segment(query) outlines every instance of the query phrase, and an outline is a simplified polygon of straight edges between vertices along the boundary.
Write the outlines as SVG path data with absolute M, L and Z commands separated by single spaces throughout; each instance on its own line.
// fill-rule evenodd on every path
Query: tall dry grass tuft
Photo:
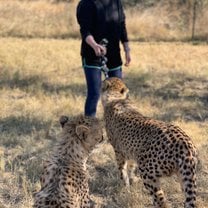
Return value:
M 2 0 L 0 2 L 0 11 L 1 15 L 0 22 L 0 36 L 23 37 L 33 37 L 31 38 L 40 37 L 62 38 L 67 37 L 79 37 L 79 33 L 75 15 L 76 11 L 76 2 L 66 3 L 65 2 L 57 4 L 50 3 L 49 1 L 44 1 L 40 0 L 36 1 L 26 1 L 10 0 L 6 1 Z
M 151 40 L 174 40 L 178 38 L 180 39 L 180 35 L 177 27 L 175 22 L 170 20 L 170 14 L 164 6 L 159 5 L 157 6 L 152 8 L 152 7 L 144 10 L 137 7 L 135 8 L 131 8 L 126 11 L 127 19 L 127 25 L 131 40 L 132 39 L 136 39 L 148 41 Z M 176 17 L 178 14 L 176 12 L 175 12 Z
M 126 9 L 127 17 L 127 23 L 128 29 L 131 39 L 142 40 L 148 41 L 151 40 L 158 41 L 163 40 L 167 41 L 180 40 L 189 40 L 192 38 L 193 16 L 193 5 L 183 4 L 180 5 L 175 3 L 162 1 L 152 7 L 145 8 L 137 6 L 133 8 Z M 195 25 L 196 27 L 195 32 L 195 36 L 201 37 L 198 39 L 207 40 L 207 34 L 208 30 L 205 25 L 208 19 L 207 8 L 205 4 L 204 9 L 199 9 L 197 6 L 196 15 L 197 15 Z

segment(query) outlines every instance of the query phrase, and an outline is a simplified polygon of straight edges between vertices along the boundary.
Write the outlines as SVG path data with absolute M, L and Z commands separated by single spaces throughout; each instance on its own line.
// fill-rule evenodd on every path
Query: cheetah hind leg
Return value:
M 161 189 L 160 184 L 159 178 L 148 175 L 145 175 L 145 177 L 142 177 L 145 188 L 149 191 L 153 199 L 153 207 L 156 208 L 169 208 L 169 207 L 166 201 L 163 190 Z
M 137 167 L 138 169 L 137 163 L 133 160 L 128 160 L 127 165 L 129 180 L 130 185 L 135 185 L 133 184 L 138 183 L 139 179 L 138 175 L 137 174 Z
M 182 191 L 184 192 L 185 196 L 185 200 L 184 207 L 187 208 L 194 208 L 198 207 L 196 205 L 196 159 L 194 158 L 187 158 L 183 160 L 183 161 L 179 166 L 179 173 L 177 174 L 181 183 Z

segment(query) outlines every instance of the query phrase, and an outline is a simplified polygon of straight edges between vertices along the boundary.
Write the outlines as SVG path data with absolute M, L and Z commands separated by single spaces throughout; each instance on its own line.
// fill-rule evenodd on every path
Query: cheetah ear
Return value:
M 63 128 L 66 123 L 69 119 L 67 116 L 61 116 L 59 120 L 60 123 L 62 128 Z
M 106 79 L 106 81 L 105 79 L 102 85 L 102 91 L 106 91 L 111 85 L 111 82 Z
M 80 126 L 76 126 L 76 133 L 80 140 L 82 141 L 86 139 L 89 132 L 89 128 L 83 125 L 78 125 Z

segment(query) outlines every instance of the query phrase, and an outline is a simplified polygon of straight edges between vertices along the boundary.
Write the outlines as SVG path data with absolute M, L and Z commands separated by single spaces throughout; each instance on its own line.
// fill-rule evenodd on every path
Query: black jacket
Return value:
M 108 62 L 107 64 L 109 68 L 114 68 L 120 66 L 122 63 L 120 52 L 119 42 L 127 42 L 128 40 L 125 22 L 125 17 L 122 5 L 120 0 L 81 0 L 78 5 L 77 10 L 77 20 L 80 26 L 80 31 L 82 38 L 81 55 L 85 60 L 87 65 L 93 65 L 100 66 L 99 58 L 95 54 L 94 50 L 84 41 L 86 37 L 91 34 L 94 38 L 98 44 L 104 37 L 108 40 L 107 53 Z

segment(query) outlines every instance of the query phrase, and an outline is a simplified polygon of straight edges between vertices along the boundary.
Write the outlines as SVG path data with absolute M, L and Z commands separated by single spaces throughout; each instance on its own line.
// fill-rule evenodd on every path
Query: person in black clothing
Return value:
M 131 60 L 130 55 L 130 49 L 128 43 L 128 37 L 127 33 L 125 20 L 125 16 L 122 5 L 120 0 L 82 0 L 78 3 L 77 10 L 77 20 L 80 26 L 80 31 L 82 39 L 81 48 L 81 53 L 82 61 L 86 79 L 87 87 L 87 97 L 85 105 L 85 115 L 90 116 L 96 116 L 96 111 L 97 105 L 100 95 L 100 91 L 102 79 L 101 68 L 102 66 L 100 57 L 104 55 L 107 57 L 108 77 L 117 77 L 122 78 L 122 61 L 120 51 L 120 42 L 122 43 L 124 49 L 126 62 L 124 66 L 128 66 Z M 99 44 L 104 38 L 108 40 L 107 50 L 103 45 Z

